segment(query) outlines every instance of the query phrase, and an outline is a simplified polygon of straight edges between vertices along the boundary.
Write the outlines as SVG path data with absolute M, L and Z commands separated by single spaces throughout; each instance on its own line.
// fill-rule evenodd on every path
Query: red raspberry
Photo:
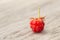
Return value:
M 36 19 L 32 18 L 32 20 L 30 22 L 30 27 L 32 28 L 33 32 L 41 32 L 44 28 L 44 23 L 43 18 L 34 18 Z

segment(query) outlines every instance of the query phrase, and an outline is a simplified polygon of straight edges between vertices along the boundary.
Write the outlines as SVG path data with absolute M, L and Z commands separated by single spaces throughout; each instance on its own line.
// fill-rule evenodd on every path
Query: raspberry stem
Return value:
M 38 18 L 40 18 L 40 6 L 38 9 Z

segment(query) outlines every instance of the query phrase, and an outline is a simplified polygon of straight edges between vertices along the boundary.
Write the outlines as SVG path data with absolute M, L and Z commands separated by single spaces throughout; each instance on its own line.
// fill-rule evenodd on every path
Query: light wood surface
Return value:
M 60 0 L 0 0 L 0 40 L 60 40 Z M 45 16 L 45 26 L 44 31 L 43 31 L 40 33 L 33 33 L 30 28 L 29 26 L 29 22 L 31 17 L 36 17 L 39 15 L 37 13 L 39 12 L 37 11 L 38 9 L 37 10 L 38 6 L 40 6 L 40 12 L 41 16 Z

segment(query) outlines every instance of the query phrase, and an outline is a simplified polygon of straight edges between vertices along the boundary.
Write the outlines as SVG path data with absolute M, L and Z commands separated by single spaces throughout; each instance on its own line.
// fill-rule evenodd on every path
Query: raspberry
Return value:
M 34 18 L 36 19 L 33 18 L 30 22 L 30 26 L 33 32 L 41 32 L 44 28 L 44 24 L 45 26 L 43 19 L 41 18 Z

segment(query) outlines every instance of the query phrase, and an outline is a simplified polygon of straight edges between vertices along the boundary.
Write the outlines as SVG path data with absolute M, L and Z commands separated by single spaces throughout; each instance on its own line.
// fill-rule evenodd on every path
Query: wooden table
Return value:
M 60 40 L 60 0 L 0 0 L 0 40 Z M 44 31 L 43 31 L 40 33 L 33 33 L 30 28 L 29 26 L 29 22 L 31 17 L 37 17 L 37 11 L 38 13 L 37 9 L 38 11 L 38 6 L 40 6 L 40 10 L 41 16 L 46 16 L 45 19 L 45 27 Z

